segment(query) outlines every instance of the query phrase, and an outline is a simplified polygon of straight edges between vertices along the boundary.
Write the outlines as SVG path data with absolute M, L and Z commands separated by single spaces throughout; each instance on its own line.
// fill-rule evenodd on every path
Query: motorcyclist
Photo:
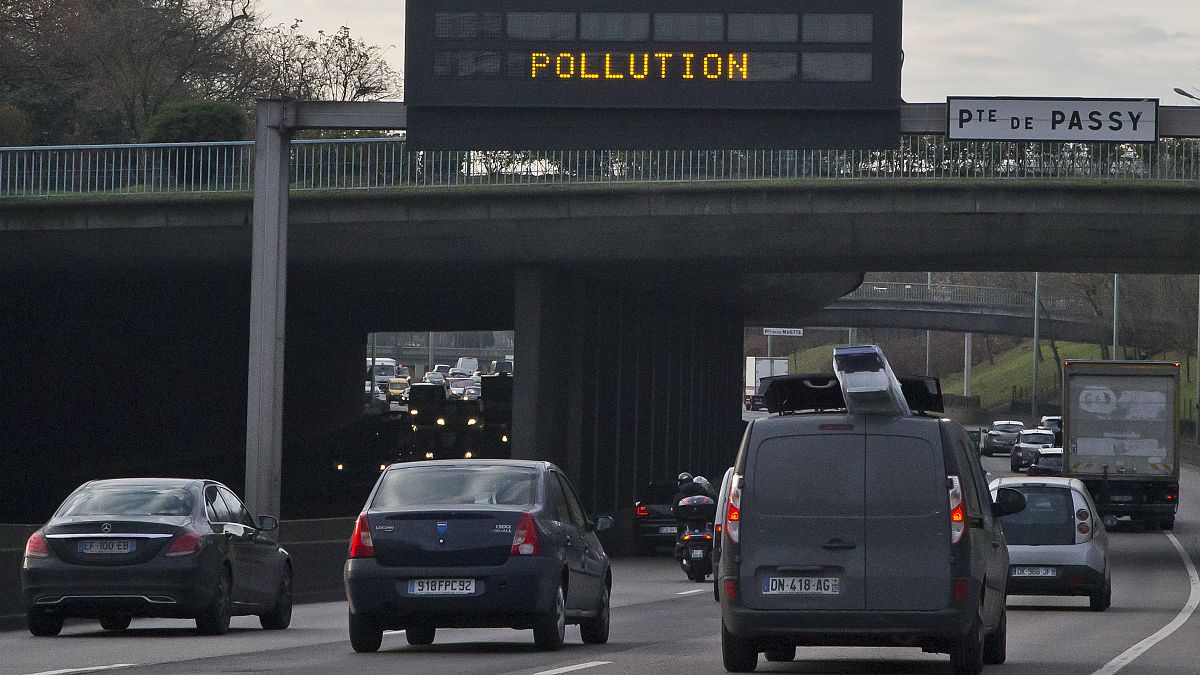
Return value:
M 715 500 L 717 495 L 709 482 L 702 476 L 694 476 L 686 471 L 679 474 L 677 478 L 677 491 L 672 502 L 672 513 L 681 526 L 679 532 L 682 536 L 686 520 L 678 513 L 679 502 L 686 498 L 694 496 L 707 496 Z M 683 541 L 679 538 L 676 543 L 676 558 L 680 555 L 683 548 Z

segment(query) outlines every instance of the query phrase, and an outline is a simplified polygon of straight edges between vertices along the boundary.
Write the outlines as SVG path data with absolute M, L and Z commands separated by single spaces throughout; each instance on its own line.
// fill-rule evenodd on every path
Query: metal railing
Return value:
M 402 135 L 382 138 L 298 140 L 292 144 L 292 189 L 297 190 L 369 190 L 476 185 L 630 183 L 831 179 L 1096 179 L 1200 181 L 1200 140 L 1168 138 L 1149 145 L 1060 143 L 950 142 L 939 136 L 904 136 L 900 148 L 887 150 L 631 151 L 410 151 Z M 215 143 L 24 147 L 0 148 L 0 197 L 45 197 L 91 195 L 238 193 L 253 189 L 254 144 L 249 141 Z
M 1005 288 L 954 285 L 895 282 L 864 282 L 858 289 L 842 297 L 841 300 L 868 300 L 903 303 L 949 304 L 967 306 L 1018 309 L 1032 314 L 1033 293 Z M 1072 313 L 1071 304 L 1064 299 L 1049 297 L 1041 297 L 1042 311 L 1063 315 Z

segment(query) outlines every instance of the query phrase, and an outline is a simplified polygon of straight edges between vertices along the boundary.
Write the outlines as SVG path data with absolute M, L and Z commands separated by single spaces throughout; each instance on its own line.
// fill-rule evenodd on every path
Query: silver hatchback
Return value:
M 988 487 L 995 496 L 1000 488 L 1009 488 L 1022 493 L 1026 500 L 1026 510 L 999 517 L 1007 541 L 1010 561 L 1007 591 L 1009 595 L 1089 596 L 1091 610 L 1103 611 L 1111 605 L 1111 575 L 1108 564 L 1108 542 L 1106 529 L 1084 484 L 1078 479 L 1062 477 L 1010 477 L 993 480 Z

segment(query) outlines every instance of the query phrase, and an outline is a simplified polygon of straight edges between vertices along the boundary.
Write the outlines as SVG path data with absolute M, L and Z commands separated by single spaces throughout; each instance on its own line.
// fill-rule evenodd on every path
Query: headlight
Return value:
M 436 420 L 436 424 L 440 426 L 445 426 L 446 422 L 444 418 L 439 418 Z
M 464 456 L 464 458 L 469 459 L 473 457 L 473 453 L 469 451 L 467 451 Z
M 417 409 L 409 409 L 410 415 L 414 415 L 414 416 L 419 414 L 419 410 Z
M 435 454 L 431 451 L 425 453 L 425 458 L 428 459 L 433 459 Z
M 503 443 L 507 443 L 508 442 L 508 438 L 507 435 L 502 435 L 501 440 Z
M 468 423 L 467 421 L 468 426 L 472 426 L 476 424 L 477 420 L 474 418 L 469 418 Z
M 345 467 L 345 465 L 339 462 L 336 466 L 336 470 L 339 471 L 344 471 Z

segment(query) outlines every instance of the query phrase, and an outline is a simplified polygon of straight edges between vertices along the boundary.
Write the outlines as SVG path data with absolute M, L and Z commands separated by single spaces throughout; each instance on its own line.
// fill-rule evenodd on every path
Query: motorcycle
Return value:
M 716 501 L 710 497 L 702 495 L 683 498 L 675 507 L 675 515 L 680 522 L 679 533 L 676 545 L 676 558 L 689 580 L 702 583 L 708 575 L 712 573 L 713 528 L 716 512 Z

